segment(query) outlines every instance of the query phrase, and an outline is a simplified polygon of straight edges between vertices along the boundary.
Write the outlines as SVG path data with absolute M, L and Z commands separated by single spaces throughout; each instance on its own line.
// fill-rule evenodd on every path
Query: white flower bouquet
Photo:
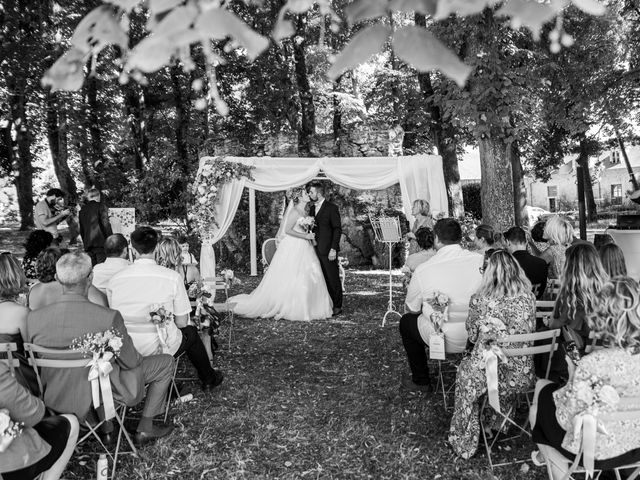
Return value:
M 11 420 L 8 409 L 0 409 L 0 452 L 6 451 L 12 441 L 22 433 L 24 426 L 24 422 L 15 422 Z
M 118 356 L 123 345 L 122 337 L 116 329 L 112 328 L 103 332 L 98 332 L 86 334 L 73 340 L 71 345 L 72 349 L 80 351 L 86 356 L 93 356 L 92 360 L 86 365 L 90 368 L 88 379 L 91 383 L 93 404 L 96 409 L 101 405 L 100 396 L 102 393 L 102 402 L 104 406 L 104 411 L 105 419 L 109 419 L 115 417 L 115 408 L 109 375 L 113 369 L 111 361 Z
M 426 301 L 431 310 L 429 317 L 433 325 L 436 332 L 442 332 L 442 328 L 448 319 L 449 297 L 444 293 L 436 291 Z
M 169 351 L 168 345 L 169 335 L 169 326 L 175 321 L 175 315 L 162 305 L 155 304 L 150 307 L 149 315 L 151 323 L 155 324 L 163 354 Z
M 308 233 L 312 232 L 312 231 L 315 226 L 315 218 L 311 216 L 304 216 L 306 217 L 301 217 L 297 220 L 296 224 L 301 228 Z
M 241 284 L 240 280 L 236 277 L 235 276 L 234 271 L 230 269 L 226 269 L 221 272 L 221 275 L 227 284 L 228 286 Z

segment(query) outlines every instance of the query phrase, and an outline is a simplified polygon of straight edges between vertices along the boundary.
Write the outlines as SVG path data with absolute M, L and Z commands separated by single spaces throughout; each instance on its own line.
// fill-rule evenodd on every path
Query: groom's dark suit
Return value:
M 310 215 L 315 217 L 315 223 L 314 232 L 316 236 L 316 250 L 327 286 L 329 294 L 333 302 L 334 309 L 341 309 L 343 295 L 339 273 L 337 254 L 339 251 L 339 244 L 342 231 L 340 214 L 337 206 L 325 199 L 324 199 L 318 212 L 315 211 L 316 205 L 312 205 L 310 209 Z M 329 252 L 332 248 L 336 251 L 336 258 L 331 262 L 328 258 Z

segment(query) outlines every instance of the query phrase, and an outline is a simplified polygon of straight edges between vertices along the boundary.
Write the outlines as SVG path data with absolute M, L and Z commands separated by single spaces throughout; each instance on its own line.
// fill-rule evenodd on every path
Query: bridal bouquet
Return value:
M 311 233 L 315 225 L 315 218 L 311 216 L 306 216 L 298 219 L 296 223 L 299 226 L 307 233 Z
M 0 409 L 0 452 L 5 452 L 14 439 L 22 433 L 24 426 L 24 422 L 16 422 L 12 421 L 9 415 L 9 410 L 5 409 Z
M 425 301 L 430 307 L 431 311 L 429 317 L 433 325 L 436 332 L 442 332 L 442 326 L 448 319 L 448 315 L 449 297 L 444 293 L 436 291 L 434 294 Z
M 115 417 L 115 408 L 109 375 L 113 369 L 111 360 L 118 356 L 123 345 L 122 338 L 117 330 L 112 328 L 103 332 L 89 333 L 77 338 L 72 341 L 71 348 L 80 351 L 86 356 L 93 356 L 92 360 L 86 365 L 90 368 L 88 379 L 91 383 L 93 404 L 96 409 L 100 406 L 100 394 L 102 394 L 102 401 L 104 409 L 105 419 L 109 419 Z

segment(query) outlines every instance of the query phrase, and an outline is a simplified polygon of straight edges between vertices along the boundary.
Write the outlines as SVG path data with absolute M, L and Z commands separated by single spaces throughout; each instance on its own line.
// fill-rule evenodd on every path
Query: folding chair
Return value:
M 549 480 L 576 480 L 574 474 L 587 474 L 580 456 L 573 462 L 565 457 L 557 450 L 547 445 L 539 445 L 540 450 L 544 453 L 548 476 Z M 628 424 L 640 421 L 640 397 L 622 397 L 617 408 L 625 408 L 615 412 L 601 413 L 597 415 L 597 420 L 601 421 L 624 422 Z M 617 480 L 624 478 L 627 480 L 634 480 L 640 476 L 640 461 L 630 464 L 622 465 L 613 469 Z M 595 469 L 593 478 L 598 479 L 603 470 Z M 628 476 L 622 477 L 621 471 L 634 469 Z M 580 443 L 582 445 L 582 437 Z
M 224 302 L 214 304 L 214 307 L 219 310 L 226 312 L 227 319 L 229 320 L 228 339 L 228 349 L 231 350 L 231 345 L 233 332 L 234 312 L 235 303 L 229 303 L 229 295 L 230 283 L 223 277 L 218 276 L 214 277 L 205 278 L 204 282 L 210 286 L 214 291 L 216 296 L 218 291 L 224 292 Z
M 585 354 L 588 354 L 596 350 L 602 349 L 605 348 L 601 341 L 597 338 L 594 331 L 590 331 L 589 336 L 589 342 L 585 347 Z
M 13 353 L 17 352 L 17 343 L 0 343 L 0 361 L 4 362 L 9 368 L 11 375 L 15 378 L 15 371 L 20 365 L 19 359 L 14 357 Z
M 262 247 L 262 262 L 265 267 L 269 266 L 274 255 L 277 249 L 277 242 L 275 238 L 269 238 L 263 242 Z
M 45 390 L 39 368 L 60 369 L 85 368 L 92 359 L 86 358 L 77 358 L 81 354 L 77 351 L 69 349 L 54 349 L 43 347 L 29 343 L 25 343 L 24 347 L 28 357 L 29 363 L 35 372 L 39 388 L 43 399 Z M 125 404 L 118 402 L 114 399 L 115 407 L 115 417 L 120 427 L 114 453 L 112 454 L 100 438 L 97 431 L 107 420 L 100 420 L 96 425 L 92 426 L 85 418 L 84 425 L 89 431 L 77 441 L 77 445 L 79 445 L 92 436 L 97 440 L 107 454 L 111 457 L 113 464 L 111 476 L 112 480 L 115 478 L 116 467 L 122 439 L 122 435 L 124 435 L 131 449 L 134 456 L 138 457 L 138 452 L 129 434 L 126 430 L 124 424 L 124 419 L 127 407 Z M 49 358 L 40 358 L 41 354 Z M 77 357 L 74 359 L 69 359 L 69 357 Z M 59 357 L 57 359 L 49 357 Z
M 537 300 L 536 303 L 536 329 L 539 330 L 546 327 L 544 320 L 547 317 L 552 317 L 555 305 L 555 301 L 543 300 Z
M 179 356 L 175 358 L 174 370 L 172 376 L 171 383 L 168 390 L 167 397 L 165 413 L 164 417 L 164 421 L 166 424 L 170 408 L 172 395 L 175 391 L 176 398 L 180 398 L 180 393 L 176 383 L 176 378 L 180 361 L 185 353 L 183 351 Z
M 558 295 L 560 288 L 560 279 L 549 279 L 543 297 L 546 300 L 555 301 Z
M 540 354 L 548 353 L 549 357 L 544 378 L 548 378 L 551 366 L 551 359 L 554 353 L 558 348 L 558 339 L 560 335 L 560 329 L 554 329 L 541 332 L 526 334 L 520 334 L 510 335 L 498 342 L 502 350 L 506 357 L 526 356 L 532 356 Z M 531 435 L 526 428 L 528 425 L 528 418 L 524 426 L 520 426 L 511 416 L 514 410 L 513 404 L 506 413 L 496 411 L 503 419 L 496 435 L 490 444 L 486 434 L 483 411 L 488 407 L 492 408 L 488 402 L 488 395 L 485 395 L 480 411 L 480 426 L 486 451 L 490 466 L 492 470 L 496 467 L 512 464 L 517 462 L 507 462 L 499 464 L 493 464 L 491 456 L 491 450 L 500 436 L 500 434 L 507 422 L 516 427 L 520 432 L 525 434 L 530 437 Z M 537 341 L 546 340 L 552 340 L 549 344 L 509 348 L 508 345 L 516 343 L 527 343 L 532 344 Z M 535 391 L 533 389 L 519 393 L 525 395 L 528 403 L 530 406 L 530 400 L 529 395 Z
M 443 399 L 443 402 L 445 410 L 450 410 L 454 405 L 448 405 L 448 397 L 453 391 L 455 387 L 455 379 L 450 385 L 446 386 L 444 376 L 449 373 L 457 373 L 459 363 L 462 357 L 462 353 L 455 353 L 445 352 L 445 360 L 436 360 L 437 364 L 438 375 L 437 379 L 436 390 L 441 390 Z

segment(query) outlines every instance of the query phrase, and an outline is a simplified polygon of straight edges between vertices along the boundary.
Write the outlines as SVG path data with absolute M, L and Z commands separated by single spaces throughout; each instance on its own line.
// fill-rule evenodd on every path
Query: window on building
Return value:
M 622 189 L 622 184 L 612 184 L 611 187 L 611 198 L 612 204 L 619 205 L 623 204 L 622 203 L 622 196 L 623 198 Z
M 547 186 L 547 195 L 549 198 L 553 197 L 557 197 L 557 186 Z
M 548 199 L 549 203 L 549 211 L 552 212 L 556 212 L 557 210 L 557 203 L 556 198 L 550 198 Z
M 613 150 L 610 157 L 611 161 L 611 163 L 619 163 L 621 158 L 621 152 L 617 150 Z
M 547 186 L 547 192 L 549 207 L 549 211 L 553 212 L 557 211 L 557 186 Z

